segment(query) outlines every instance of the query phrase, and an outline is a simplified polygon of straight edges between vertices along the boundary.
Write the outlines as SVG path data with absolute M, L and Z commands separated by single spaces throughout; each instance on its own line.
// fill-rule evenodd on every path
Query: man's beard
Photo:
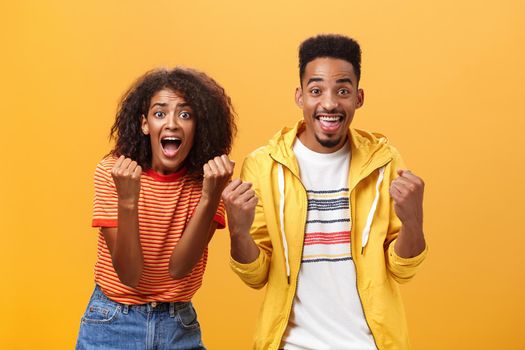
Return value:
M 333 140 L 321 140 L 316 134 L 315 137 L 318 143 L 327 148 L 333 148 L 337 146 L 341 142 L 341 138 Z
M 318 110 L 315 111 L 312 116 L 312 119 L 315 120 L 319 114 L 338 114 L 342 116 L 343 120 L 346 118 L 346 114 L 344 110 L 343 109 L 335 108 L 336 109 L 328 110 L 324 109 Z M 333 148 L 337 146 L 341 142 L 341 138 L 334 140 L 321 140 L 316 134 L 315 137 L 318 143 L 327 148 Z

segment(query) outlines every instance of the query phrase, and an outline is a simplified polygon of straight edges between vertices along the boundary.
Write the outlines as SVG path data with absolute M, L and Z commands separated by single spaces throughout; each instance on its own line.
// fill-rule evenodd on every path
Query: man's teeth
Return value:
M 338 116 L 319 116 L 319 118 L 321 121 L 334 122 L 338 121 L 342 118 Z
M 175 137 L 166 137 L 161 140 L 166 141 L 174 141 L 181 140 Z

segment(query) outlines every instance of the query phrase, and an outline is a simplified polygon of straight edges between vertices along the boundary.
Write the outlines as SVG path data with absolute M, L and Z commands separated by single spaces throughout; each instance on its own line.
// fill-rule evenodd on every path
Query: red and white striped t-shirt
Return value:
M 141 186 L 138 207 L 140 238 L 144 260 L 143 272 L 139 284 L 135 289 L 121 283 L 114 269 L 110 253 L 101 230 L 99 229 L 97 261 L 95 267 L 95 282 L 99 285 L 106 296 L 115 301 L 127 304 L 140 304 L 153 301 L 162 302 L 189 301 L 201 285 L 207 261 L 207 247 L 198 262 L 190 273 L 182 279 L 174 280 L 169 274 L 168 266 L 171 253 L 182 235 L 201 197 L 202 183 L 186 174 L 186 168 L 169 175 L 161 175 L 149 169 L 141 174 Z M 116 161 L 116 157 L 108 156 L 97 165 L 94 178 L 95 188 L 94 209 L 92 227 L 118 227 L 118 198 L 111 171 Z M 225 228 L 224 205 L 221 202 L 214 219 L 218 224 L 218 228 Z

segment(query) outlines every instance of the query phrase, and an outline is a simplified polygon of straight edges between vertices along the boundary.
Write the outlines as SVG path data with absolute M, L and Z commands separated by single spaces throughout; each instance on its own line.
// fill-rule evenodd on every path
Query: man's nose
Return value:
M 333 110 L 338 106 L 338 102 L 336 98 L 333 94 L 329 93 L 327 93 L 323 95 L 323 98 L 321 102 L 322 107 L 327 111 L 329 111 Z

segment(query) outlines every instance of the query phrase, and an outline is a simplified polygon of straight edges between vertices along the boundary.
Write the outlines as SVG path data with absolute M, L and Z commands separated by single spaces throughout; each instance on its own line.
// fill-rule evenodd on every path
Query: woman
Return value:
M 234 113 L 230 100 L 223 88 L 205 74 L 191 69 L 177 68 L 171 70 L 159 69 L 148 72 L 133 85 L 122 98 L 110 136 L 116 139 L 116 146 L 97 166 L 95 174 L 95 200 L 92 226 L 99 228 L 97 260 L 95 267 L 95 289 L 82 320 L 76 349 L 144 349 L 149 348 L 204 349 L 199 325 L 191 299 L 201 285 L 207 258 L 207 245 L 216 229 L 225 227 L 224 212 L 220 197 L 233 172 L 233 163 L 228 158 L 235 130 Z

